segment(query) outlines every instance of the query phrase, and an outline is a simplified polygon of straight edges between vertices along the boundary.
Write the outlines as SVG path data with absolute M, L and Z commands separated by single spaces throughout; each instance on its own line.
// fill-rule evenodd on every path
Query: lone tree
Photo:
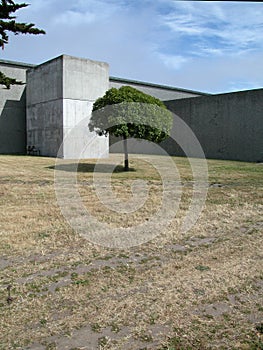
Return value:
M 45 34 L 45 31 L 34 27 L 36 25 L 32 23 L 20 23 L 16 22 L 16 16 L 11 15 L 20 9 L 26 7 L 29 5 L 24 3 L 18 4 L 11 0 L 1 0 L 0 9 L 0 46 L 3 50 L 8 42 L 9 38 L 6 32 L 11 32 L 16 35 L 21 34 L 32 34 L 36 35 L 41 34 Z M 2 72 L 0 72 L 0 84 L 5 85 L 8 90 L 11 85 L 19 85 L 23 84 L 23 83 L 13 78 L 8 77 Z
M 94 104 L 91 118 L 89 124 L 89 131 L 96 131 L 100 136 L 109 134 L 123 138 L 124 152 L 124 170 L 128 172 L 129 166 L 127 140 L 130 137 L 147 140 L 152 142 L 159 143 L 168 137 L 172 126 L 173 119 L 172 114 L 166 107 L 163 102 L 158 99 L 129 86 L 124 86 L 119 89 L 112 88 L 107 91 L 103 97 L 97 99 Z

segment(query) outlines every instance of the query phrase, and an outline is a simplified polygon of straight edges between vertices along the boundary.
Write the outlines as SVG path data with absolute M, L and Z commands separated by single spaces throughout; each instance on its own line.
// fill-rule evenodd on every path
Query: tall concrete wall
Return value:
M 263 89 L 259 89 L 226 94 L 222 94 L 205 97 L 170 101 L 166 102 L 168 108 L 186 122 L 198 138 L 201 145 L 207 158 L 237 160 L 254 162 L 263 161 Z M 168 153 L 181 155 L 183 154 L 181 150 L 173 141 L 167 140 L 164 144 L 165 149 L 170 152 Z M 172 134 L 175 134 L 173 129 Z
M 263 89 L 207 96 L 195 98 L 178 99 L 165 102 L 166 106 L 189 126 L 199 141 L 207 158 L 248 161 L 251 162 L 263 162 Z M 127 142 L 130 153 L 162 154 L 161 150 L 148 142 L 143 142 L 143 145 L 139 140 L 131 139 Z M 160 145 L 168 154 L 173 155 L 184 156 L 185 154 L 176 142 L 176 126 L 174 125 L 171 133 L 171 137 L 162 142 Z M 110 137 L 110 152 L 123 152 L 123 147 L 121 143 L 117 143 L 121 138 Z M 193 149 L 190 153 L 194 153 Z
M 97 98 L 103 96 L 109 87 L 109 81 L 108 64 L 101 62 L 67 56 L 63 56 L 63 137 L 67 136 L 64 142 L 63 156 L 68 159 L 78 157 L 83 149 L 82 158 L 96 158 L 103 154 L 107 157 L 109 145 L 109 138 L 97 136 L 94 132 L 90 132 L 88 127 L 89 119 L 91 115 L 93 104 Z
M 25 154 L 26 150 L 26 104 L 25 85 L 13 85 L 9 90 L 0 85 L 0 154 Z M 0 70 L 6 75 L 10 77 L 15 78 L 19 81 L 26 82 L 26 71 L 31 65 L 24 64 L 7 61 L 0 61 Z
M 82 152 L 82 158 L 95 158 L 108 149 L 108 139 L 89 132 L 88 125 L 93 103 L 97 98 L 103 95 L 108 88 L 108 65 L 104 63 L 62 55 L 27 72 L 27 125 L 28 145 L 34 146 L 40 150 L 41 155 L 50 156 L 57 156 L 69 159 L 78 158 Z
M 33 68 L 27 72 L 27 88 L 26 92 L 27 98 L 27 144 L 30 146 L 34 146 L 39 150 L 41 155 L 50 156 L 57 156 L 58 151 L 63 139 L 63 60 L 62 56 Z M 62 156 L 63 149 L 60 155 Z

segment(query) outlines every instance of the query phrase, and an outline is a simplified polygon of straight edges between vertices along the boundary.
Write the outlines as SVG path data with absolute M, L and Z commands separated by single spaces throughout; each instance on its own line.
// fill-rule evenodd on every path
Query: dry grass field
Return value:
M 54 187 L 54 158 L 19 156 L 0 156 L 0 320 L 0 349 L 46 350 L 141 349 L 155 350 L 196 349 L 263 349 L 263 252 L 262 248 L 263 228 L 263 164 L 208 160 L 209 174 L 209 188 L 205 206 L 197 224 L 184 235 L 179 230 L 180 224 L 188 208 L 191 199 L 193 179 L 187 160 L 183 158 L 173 158 L 181 174 L 183 193 L 179 211 L 166 230 L 151 241 L 128 249 L 112 249 L 93 244 L 76 233 L 65 220 L 57 203 Z M 149 196 L 145 204 L 138 212 L 130 214 L 119 214 L 101 206 L 92 185 L 94 161 L 84 161 L 79 165 L 78 178 L 79 191 L 86 209 L 106 224 L 128 226 L 149 219 L 157 209 L 161 199 L 161 179 L 157 172 L 148 164 L 141 159 L 133 159 L 131 165 L 136 170 L 127 173 L 116 170 L 111 177 L 112 185 L 117 196 L 124 200 L 131 195 L 131 182 L 136 179 L 147 179 L 150 187 Z M 67 172 L 66 166 L 57 171 Z

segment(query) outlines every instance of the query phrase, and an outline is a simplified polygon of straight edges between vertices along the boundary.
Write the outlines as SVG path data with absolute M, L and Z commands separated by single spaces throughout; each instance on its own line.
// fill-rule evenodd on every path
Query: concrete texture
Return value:
M 18 85 L 12 86 L 9 90 L 0 85 L 0 154 L 24 154 L 26 149 L 26 104 L 25 85 Z M 0 70 L 6 75 L 15 78 L 19 81 L 26 82 L 26 70 L 31 66 L 24 64 L 15 64 L 14 62 L 6 61 L 0 61 Z
M 221 94 L 207 97 L 203 97 L 170 101 L 166 102 L 167 107 L 181 118 L 187 123 L 199 140 L 202 147 L 207 158 L 237 160 L 255 162 L 263 162 L 263 89 L 258 89 L 233 93 Z M 183 155 L 182 151 L 172 140 L 167 140 L 164 144 L 164 148 L 171 154 Z M 174 134 L 175 130 L 173 130 L 172 135 Z
M 63 56 L 63 128 L 64 144 L 63 157 L 67 159 L 79 157 L 82 152 L 81 158 L 98 158 L 103 154 L 107 157 L 109 145 L 109 140 L 105 137 L 99 137 L 95 132 L 91 133 L 89 130 L 88 125 L 90 118 L 93 104 L 97 98 L 103 96 L 109 87 L 108 64 L 101 62 L 67 56 Z
M 92 105 L 97 98 L 103 95 L 108 88 L 108 64 L 64 55 L 36 67 L 27 72 L 27 125 L 28 145 L 34 146 L 40 150 L 40 154 L 46 156 L 61 157 L 66 159 L 87 158 L 96 158 L 100 156 L 103 149 L 107 155 L 108 144 L 108 139 L 89 132 L 88 128 L 88 124 L 92 109 Z M 93 146 L 88 147 L 89 143 Z
M 207 96 L 195 98 L 177 99 L 170 101 L 165 101 L 166 106 L 175 114 L 181 118 L 190 128 L 199 141 L 207 158 L 235 160 L 254 162 L 263 162 L 263 89 Z M 163 148 L 168 154 L 172 155 L 185 156 L 185 154 L 176 141 L 178 141 L 178 137 L 182 139 L 177 130 L 178 124 L 174 123 L 171 133 L 171 137 L 162 142 L 159 146 Z M 130 153 L 162 154 L 161 149 L 148 142 L 143 142 L 131 138 L 128 142 L 128 148 Z M 121 138 L 110 137 L 110 151 L 118 153 L 123 151 L 122 142 L 116 143 Z M 189 154 L 195 155 L 195 150 L 189 148 Z M 192 143 L 190 139 L 188 141 L 189 145 Z M 189 134 L 184 136 L 189 138 Z
M 39 150 L 41 155 L 56 157 L 60 146 L 63 140 L 63 61 L 62 56 L 53 60 L 47 62 L 29 70 L 27 74 L 27 145 L 34 146 Z M 62 156 L 62 153 L 58 156 Z

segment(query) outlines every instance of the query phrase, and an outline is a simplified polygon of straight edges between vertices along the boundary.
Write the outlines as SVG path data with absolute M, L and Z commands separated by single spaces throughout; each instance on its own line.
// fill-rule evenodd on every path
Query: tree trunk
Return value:
M 129 171 L 129 167 L 128 154 L 127 139 L 126 136 L 123 136 L 123 140 L 124 154 L 124 169 L 125 171 Z

